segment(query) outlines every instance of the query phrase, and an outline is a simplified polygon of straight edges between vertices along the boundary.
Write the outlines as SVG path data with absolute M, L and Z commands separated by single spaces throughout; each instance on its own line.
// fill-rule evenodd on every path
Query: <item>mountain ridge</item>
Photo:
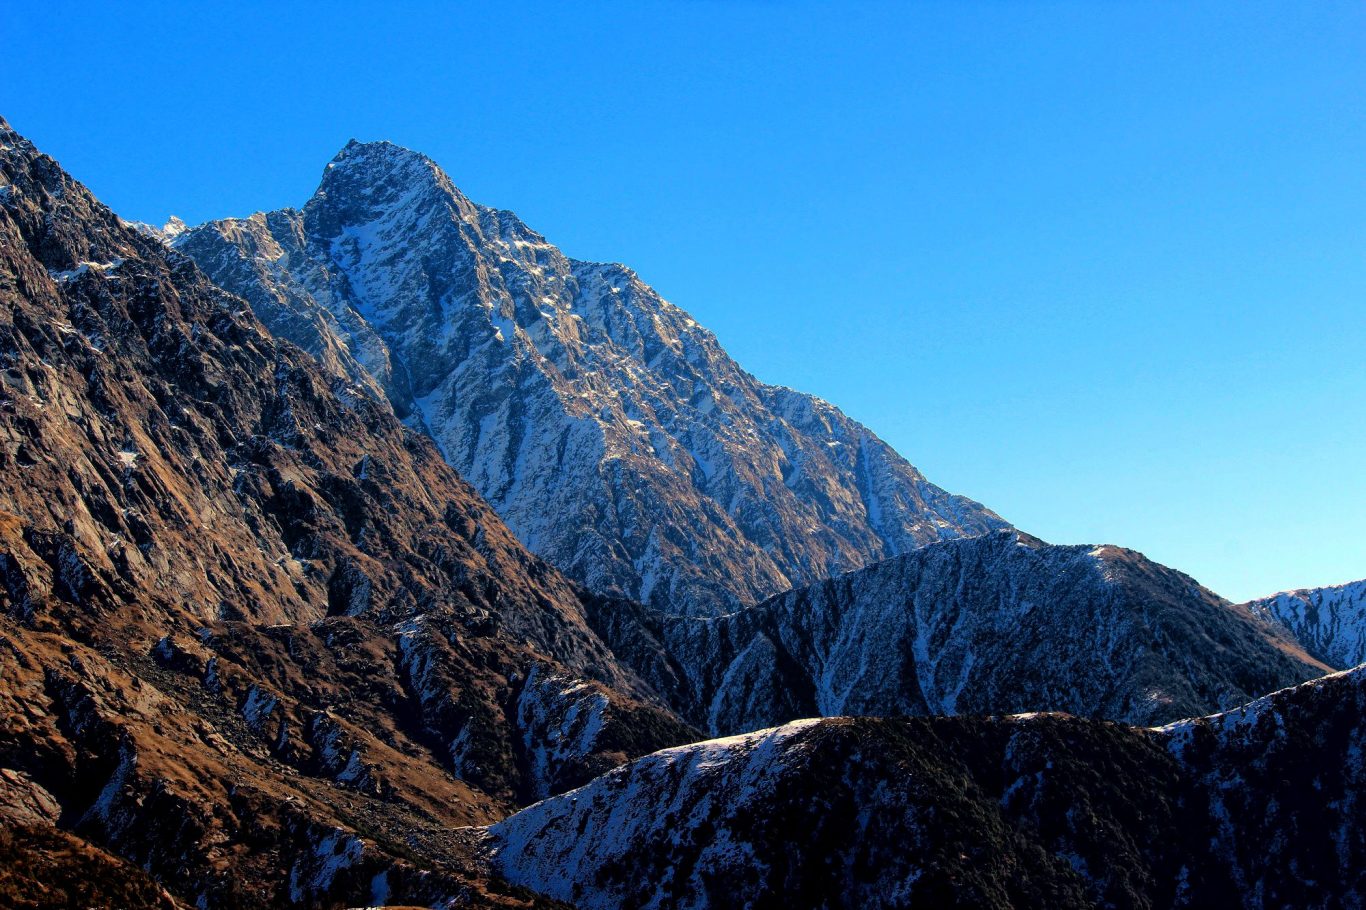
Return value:
M 590 605 L 589 621 L 606 641 L 694 724 L 719 736 L 809 716 L 986 713 L 1053 710 L 1144 725 L 1212 711 L 1335 669 L 1305 654 L 1287 632 L 1199 586 L 1193 579 L 1120 547 L 1047 544 L 1018 531 L 1000 532 L 934 544 L 717 618 L 673 617 L 628 604 Z
M 1244 606 L 1251 611 L 1275 623 L 1297 639 L 1317 658 L 1342 670 L 1366 662 L 1366 579 L 1338 585 L 1297 589 L 1250 601 Z
M 220 227 L 261 252 L 217 263 L 244 268 L 251 301 L 217 287 L 163 232 L 125 223 L 0 119 L 0 652 L 0 855 L 0 897 L 51 874 L 54 856 L 105 893 L 90 902 L 238 908 L 380 904 L 499 907 L 684 905 L 706 894 L 715 906 L 939 905 L 1053 907 L 1287 905 L 1309 879 L 1330 898 L 1361 902 L 1366 844 L 1358 824 L 1366 676 L 1351 672 L 1277 691 L 1224 714 L 1145 729 L 1036 711 L 1061 707 L 1152 722 L 1203 704 L 1226 705 L 1322 669 L 1271 622 L 1122 547 L 1052 546 L 974 513 L 983 533 L 923 541 L 892 557 L 716 617 L 683 616 L 582 586 L 527 549 L 413 423 L 444 402 L 414 395 L 401 422 L 401 389 L 422 390 L 421 365 L 340 339 L 348 311 L 318 305 L 319 287 L 357 303 L 356 318 L 459 347 L 467 333 L 434 334 L 460 297 L 433 295 L 441 310 L 409 309 L 395 287 L 474 287 L 484 360 L 540 389 L 536 324 L 507 287 L 557 274 L 562 255 L 510 217 L 437 193 L 467 215 L 444 240 L 460 251 L 469 231 L 504 243 L 509 277 L 494 280 L 486 257 L 467 260 L 478 280 L 461 286 L 443 258 L 355 271 L 411 227 L 358 217 L 341 173 L 342 209 L 274 213 Z M 749 394 L 793 434 L 769 478 L 821 488 L 799 442 L 858 444 L 853 469 L 876 458 L 876 439 L 820 400 L 756 383 L 735 365 L 735 386 L 713 402 L 735 425 Z M 590 366 L 633 371 L 660 338 L 604 293 L 539 320 L 616 326 Z M 768 723 L 773 703 L 783 711 L 988 712 L 1029 705 L 1016 717 L 826 718 L 697 743 L 697 726 L 736 729 Z M 644 454 L 650 427 L 615 400 L 611 421 L 579 400 L 579 423 L 615 427 L 615 485 Z M 879 496 L 835 473 L 829 506 L 863 503 L 865 528 Z M 889 493 L 914 494 L 919 472 L 887 459 Z M 312 352 L 266 330 L 257 306 L 308 343 Z M 633 272 L 592 273 L 649 300 Z M 612 384 L 570 357 L 590 393 Z M 309 258 L 308 245 L 331 229 L 328 259 Z

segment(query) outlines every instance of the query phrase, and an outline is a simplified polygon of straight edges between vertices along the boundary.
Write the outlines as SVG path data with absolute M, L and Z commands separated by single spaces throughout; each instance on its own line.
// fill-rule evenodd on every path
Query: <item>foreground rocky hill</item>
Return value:
M 1366 580 L 1337 586 L 1289 591 L 1250 602 L 1245 605 L 1252 613 L 1278 625 L 1296 638 L 1308 652 L 1327 664 L 1340 668 L 1354 667 L 1366 661 Z
M 715 337 L 622 266 L 571 260 L 511 214 L 470 203 L 430 159 L 389 143 L 351 143 L 328 165 L 317 193 L 300 209 L 210 223 L 175 236 L 174 243 L 223 286 L 247 298 L 271 330 L 315 354 L 333 374 L 359 384 L 377 381 L 398 415 L 429 432 L 451 464 L 479 490 L 530 548 L 597 592 L 628 597 L 680 612 L 715 613 L 933 542 L 1007 526 L 981 505 L 939 489 L 868 430 L 820 399 L 757 382 L 724 353 Z
M 1149 730 L 1052 714 L 986 718 L 842 719 L 797 722 L 774 729 L 671 749 L 637 760 L 571 793 L 537 804 L 491 827 L 469 833 L 483 843 L 491 864 L 512 880 L 583 908 L 704 907 L 1223 908 L 1355 907 L 1366 901 L 1366 831 L 1360 823 L 1366 779 L 1366 672 L 1358 670 L 1287 689 L 1226 714 Z
M 447 835 L 453 825 L 495 820 L 526 801 L 582 782 L 628 757 L 694 737 L 587 627 L 578 589 L 522 547 L 476 492 L 457 477 L 427 438 L 408 430 L 362 386 L 325 373 L 311 356 L 271 337 L 244 302 L 211 284 L 189 260 L 120 221 L 50 160 L 0 120 L 0 654 L 0 819 L 73 840 L 73 860 L 99 865 L 107 852 L 152 877 L 179 900 L 208 907 L 328 906 L 386 900 L 526 906 L 539 900 L 467 871 Z M 32 858 L 31 840 L 16 834 L 0 847 Z M 142 885 L 115 869 L 108 878 L 129 894 Z
M 702 619 L 670 616 L 631 604 L 599 601 L 589 615 L 605 638 L 687 717 L 714 734 L 738 733 L 810 716 L 1004 713 L 1047 710 L 1146 724 L 1215 711 L 1322 674 L 1332 668 L 1306 654 L 1286 632 L 1199 586 L 1193 579 L 1118 547 L 1050 546 L 1020 532 L 1001 531 L 974 538 L 938 543 L 721 617 Z

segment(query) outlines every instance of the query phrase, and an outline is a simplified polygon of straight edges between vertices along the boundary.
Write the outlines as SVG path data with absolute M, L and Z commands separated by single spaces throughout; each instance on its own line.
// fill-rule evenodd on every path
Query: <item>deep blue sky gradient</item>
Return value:
M 623 261 L 710 328 L 757 377 L 822 395 L 875 429 L 941 485 L 980 499 L 1020 526 L 1054 542 L 1113 542 L 1139 549 L 1236 599 L 1366 575 L 1366 3 L 871 3 L 731 2 L 512 4 L 57 4 L 0 0 L 0 112 L 126 217 L 159 222 L 173 212 L 191 222 L 305 202 L 327 161 L 350 137 L 393 140 L 431 154 L 476 201 L 514 210 L 573 257 Z

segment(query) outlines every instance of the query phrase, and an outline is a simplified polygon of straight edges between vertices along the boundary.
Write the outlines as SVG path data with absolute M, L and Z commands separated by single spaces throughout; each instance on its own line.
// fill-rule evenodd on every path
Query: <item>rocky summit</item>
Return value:
M 480 492 L 528 547 L 598 593 L 623 596 L 678 613 L 713 614 L 937 541 L 1008 526 L 982 505 L 937 488 L 874 434 L 819 398 L 758 382 L 726 354 L 715 337 L 622 265 L 571 260 L 510 213 L 471 203 L 430 158 L 388 143 L 351 143 L 327 166 L 317 192 L 303 208 L 210 223 L 176 235 L 173 243 L 222 286 L 246 298 L 271 330 L 314 354 L 333 375 L 360 385 L 378 384 L 397 415 L 431 435 L 448 461 Z

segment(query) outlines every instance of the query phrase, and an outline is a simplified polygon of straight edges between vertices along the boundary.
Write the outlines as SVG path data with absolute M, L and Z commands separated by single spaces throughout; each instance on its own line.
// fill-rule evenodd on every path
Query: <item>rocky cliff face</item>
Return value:
M 1313 656 L 1327 664 L 1340 669 L 1354 667 L 1366 661 L 1366 579 L 1344 585 L 1284 592 L 1248 603 L 1244 606 L 1254 614 L 1285 629 Z
M 809 716 L 998 713 L 1051 710 L 1144 724 L 1215 711 L 1330 670 L 1306 654 L 1283 631 L 1138 553 L 1114 547 L 1051 546 L 1016 532 L 1002 531 L 975 538 L 942 542 L 715 619 L 672 617 L 623 603 L 598 604 L 591 616 L 618 653 L 698 724 L 716 734 L 738 733 Z
M 628 764 L 578 790 L 538 804 L 472 836 L 482 839 L 491 863 L 513 880 L 583 908 L 656 907 L 962 907 L 966 908 L 1223 907 L 1358 907 L 1366 897 L 1366 837 L 1359 822 L 1366 772 L 1360 759 L 1366 738 L 1366 674 L 1356 671 L 1286 690 L 1224 715 L 1148 730 L 1051 714 L 989 718 L 837 719 L 798 722 L 774 729 L 666 750 Z
M 482 493 L 526 545 L 599 593 L 625 596 L 678 612 L 713 613 L 934 542 L 1007 526 L 986 508 L 937 488 L 873 434 L 818 398 L 759 383 L 728 357 L 711 334 L 621 265 L 572 261 L 509 213 L 472 204 L 431 160 L 388 143 L 351 143 L 328 165 L 317 193 L 303 208 L 211 223 L 181 234 L 174 243 L 223 286 L 246 297 L 271 330 L 318 356 L 333 375 L 364 385 L 373 376 L 398 415 L 430 433 L 449 462 Z
M 467 870 L 447 836 L 451 825 L 498 818 L 523 801 L 575 784 L 618 761 L 692 736 L 586 626 L 579 589 L 521 546 L 477 493 L 457 477 L 426 437 L 408 430 L 365 387 L 271 337 L 244 302 L 212 285 L 188 259 L 120 221 L 50 160 L 0 120 L 0 653 L 0 807 L 16 825 L 57 825 L 85 841 L 96 866 L 102 849 L 151 874 L 178 899 L 208 907 L 328 906 L 401 900 L 523 906 L 540 901 Z M 138 877 L 107 870 L 120 889 L 141 888 Z M 585 692 L 592 697 L 592 725 L 577 726 Z M 27 841 L 10 839 L 0 849 L 24 852 Z

